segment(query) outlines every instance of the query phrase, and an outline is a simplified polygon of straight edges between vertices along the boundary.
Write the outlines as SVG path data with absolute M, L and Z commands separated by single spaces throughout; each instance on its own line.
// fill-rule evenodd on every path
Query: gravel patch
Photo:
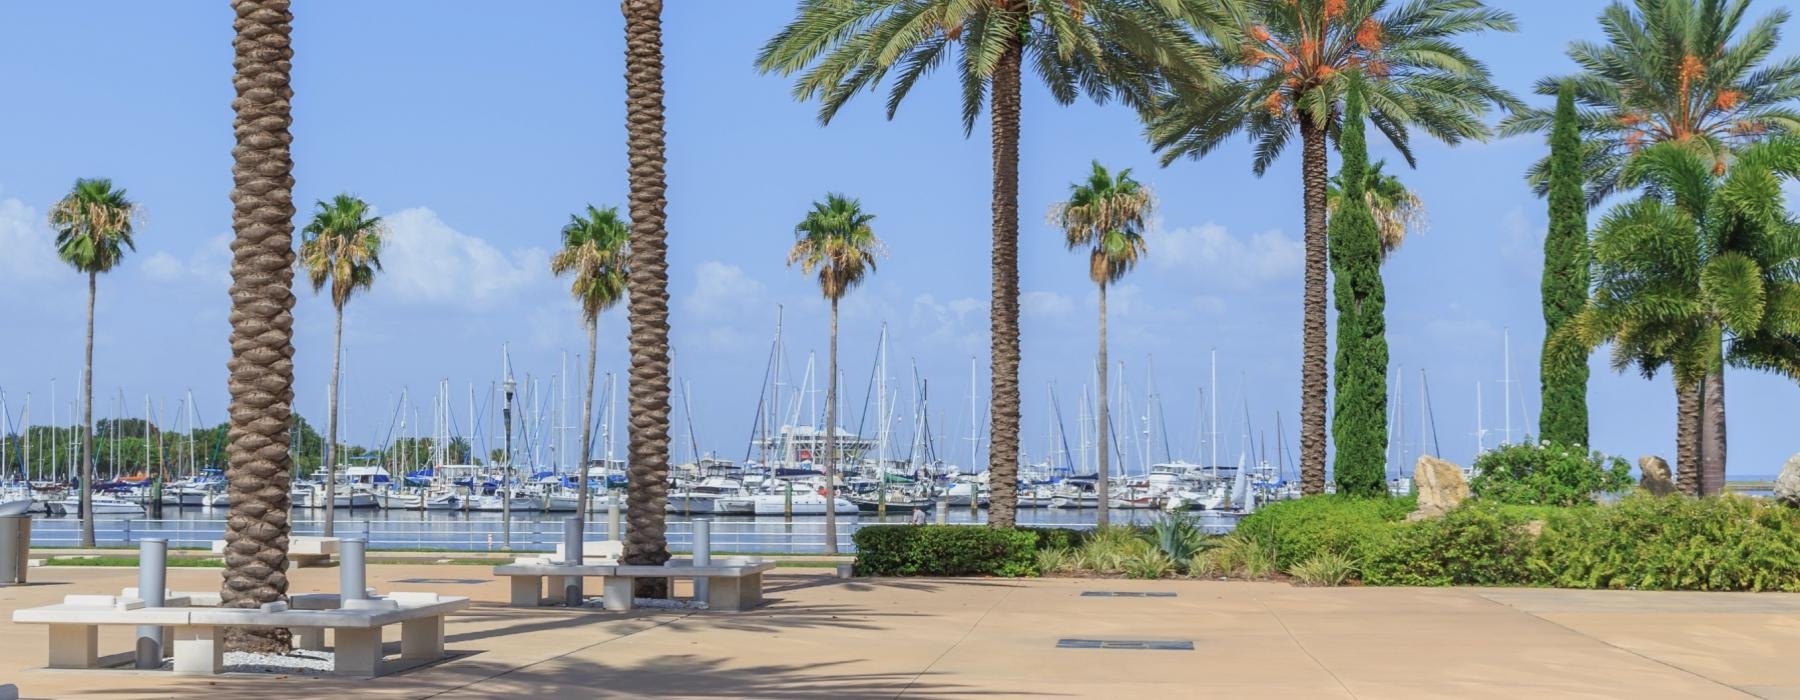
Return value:
M 706 601 L 673 599 L 639 598 L 633 598 L 633 608 L 667 609 L 672 610 L 704 610 L 709 608 Z M 592 608 L 604 608 L 603 600 L 599 598 L 592 598 L 583 603 L 583 607 Z
M 224 655 L 224 670 L 228 673 L 257 673 L 303 675 L 327 675 L 333 667 L 334 654 L 330 651 L 296 650 L 285 654 L 271 654 L 228 651 Z M 172 660 L 163 665 L 163 670 L 172 670 Z

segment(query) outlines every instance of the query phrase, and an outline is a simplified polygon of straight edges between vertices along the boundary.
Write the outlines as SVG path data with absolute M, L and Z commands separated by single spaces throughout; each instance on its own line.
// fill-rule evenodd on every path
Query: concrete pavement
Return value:
M 1800 698 L 1800 595 L 1609 592 L 1508 589 L 1299 588 L 1277 583 L 1094 580 L 890 579 L 836 580 L 816 571 L 778 572 L 766 578 L 771 605 L 743 614 L 638 610 L 632 613 L 505 608 L 507 589 L 481 566 L 371 565 L 370 583 L 383 591 L 426 590 L 474 597 L 477 606 L 448 622 L 449 661 L 368 682 L 308 677 L 177 678 L 164 673 L 43 671 L 45 628 L 0 622 L 0 683 L 17 683 L 24 697 L 188 697 L 224 693 L 290 698 L 361 696 L 434 698 L 559 697 L 1185 697 L 1189 696 L 1410 698 L 1465 697 Z M 0 616 L 76 593 L 113 593 L 136 582 L 131 569 L 35 568 L 31 587 L 0 588 Z M 1194 651 L 1056 648 L 1060 639 L 1193 641 Z M 217 588 L 217 569 L 171 569 L 171 587 L 188 590 Z M 296 570 L 293 592 L 335 591 L 335 569 Z M 1174 592 L 1176 597 L 1082 597 L 1082 591 Z M 103 652 L 124 650 L 129 631 L 103 631 Z

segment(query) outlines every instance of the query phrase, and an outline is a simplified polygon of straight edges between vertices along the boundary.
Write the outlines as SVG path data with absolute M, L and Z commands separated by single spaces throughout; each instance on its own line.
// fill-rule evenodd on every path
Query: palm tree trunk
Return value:
M 632 229 L 629 248 L 628 297 L 630 364 L 627 535 L 622 562 L 658 566 L 669 559 L 664 521 L 669 463 L 670 387 L 668 343 L 668 282 L 665 221 L 665 144 L 660 16 L 662 0 L 622 0 L 622 10 L 625 22 L 629 206 Z M 667 597 L 667 578 L 637 578 L 637 596 Z
M 1109 526 L 1109 474 L 1108 433 L 1109 410 L 1107 400 L 1107 371 L 1108 367 L 1107 350 L 1107 320 L 1106 283 L 1102 280 L 1098 285 L 1098 339 L 1097 410 L 1098 466 L 1096 490 L 1099 497 L 1096 524 L 1103 528 Z
M 578 517 L 587 518 L 590 493 L 589 481 L 587 471 L 591 458 L 592 416 L 596 365 L 597 331 L 597 316 L 588 319 L 588 363 L 582 415 L 581 456 L 578 472 Z
M 1705 495 L 1723 494 L 1726 475 L 1726 454 L 1727 450 L 1725 392 L 1722 367 L 1715 366 L 1706 376 L 1702 385 L 1699 427 L 1700 431 L 1699 449 L 1700 455 L 1700 494 Z
M 825 474 L 826 478 L 825 497 L 825 552 L 828 556 L 837 554 L 837 526 L 835 500 L 836 492 L 835 483 L 837 476 L 837 452 L 835 444 L 835 432 L 838 380 L 837 366 L 838 328 L 838 299 L 834 297 L 830 300 L 831 318 L 828 360 L 829 372 L 827 395 L 825 445 Z M 877 488 L 886 489 L 884 484 Z
M 998 59 L 991 85 L 991 104 L 993 176 L 992 213 L 991 386 L 989 475 L 990 497 L 989 526 L 1009 529 L 1015 525 L 1017 500 L 1016 487 L 1021 402 L 1018 373 L 1021 358 L 1019 308 L 1018 237 L 1018 184 L 1020 125 L 1020 90 L 1022 49 L 1016 38 L 1005 48 Z
M 1303 142 L 1304 234 L 1303 355 L 1302 359 L 1300 447 L 1302 494 L 1323 494 L 1325 483 L 1327 374 L 1326 287 L 1327 263 L 1326 220 L 1327 146 L 1325 129 L 1302 117 L 1299 126 Z
M 92 424 L 94 322 L 95 318 L 95 302 L 97 290 L 97 272 L 89 271 L 83 385 L 83 407 L 81 473 L 80 479 L 79 500 L 81 515 L 81 547 L 95 547 L 95 527 L 92 505 L 94 470 Z
M 1677 487 L 1681 492 L 1691 496 L 1698 496 L 1701 492 L 1701 463 L 1699 445 L 1699 437 L 1701 421 L 1702 386 L 1697 382 L 1685 387 L 1678 378 L 1675 383 L 1678 402 L 1677 409 L 1676 455 Z
M 341 344 L 343 313 L 342 306 L 337 306 L 334 330 L 333 357 L 331 378 L 328 390 L 327 440 L 323 454 L 326 482 L 324 491 L 325 507 L 325 518 L 323 528 L 323 537 L 334 537 L 336 479 L 335 464 L 337 460 L 336 445 L 338 418 L 338 395 L 340 382 Z
M 292 280 L 294 267 L 291 138 L 291 14 L 288 0 L 232 0 L 235 12 L 234 151 L 232 298 L 228 391 L 230 395 L 227 467 L 231 506 L 226 523 L 222 607 L 253 607 L 286 599 L 289 516 L 291 403 L 293 399 Z M 291 637 L 284 628 L 232 628 L 225 631 L 227 648 L 248 651 L 287 651 Z

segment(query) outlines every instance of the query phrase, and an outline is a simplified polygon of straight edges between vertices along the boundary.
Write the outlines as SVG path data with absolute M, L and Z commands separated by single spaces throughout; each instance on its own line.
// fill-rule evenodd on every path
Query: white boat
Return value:
M 119 498 L 106 494 L 95 494 L 91 501 L 93 515 L 132 516 L 141 516 L 146 513 L 142 505 L 134 501 Z M 71 496 L 59 502 L 53 502 L 53 513 L 73 515 L 80 513 L 79 496 Z M 60 512 L 54 509 L 60 505 Z
M 544 506 L 543 498 L 520 492 L 513 495 L 511 499 L 510 510 L 514 513 L 530 513 L 541 512 Z M 472 510 L 484 512 L 504 512 L 507 506 L 498 495 L 487 495 L 478 498 L 474 503 Z
M 826 511 L 826 500 L 824 496 L 813 491 L 796 489 L 792 494 L 792 515 L 823 515 Z M 749 497 L 752 504 L 752 512 L 756 515 L 783 515 L 787 513 L 788 501 L 788 493 L 765 493 Z M 835 511 L 839 514 L 855 514 L 859 512 L 858 506 L 850 501 L 838 496 L 835 500 Z
M 161 503 L 165 506 L 188 507 L 201 507 L 209 505 L 214 493 L 207 489 L 194 486 L 182 485 L 171 485 L 162 492 Z

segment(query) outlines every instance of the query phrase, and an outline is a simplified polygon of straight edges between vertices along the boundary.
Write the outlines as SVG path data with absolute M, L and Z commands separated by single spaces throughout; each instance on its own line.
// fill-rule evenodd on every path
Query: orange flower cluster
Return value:
M 1249 33 L 1253 38 L 1260 42 L 1269 42 L 1272 36 L 1265 26 L 1258 25 L 1251 27 Z
M 1644 117 L 1640 115 L 1632 113 L 1626 113 L 1617 118 L 1620 124 L 1629 127 L 1638 124 L 1644 121 Z
M 1328 20 L 1341 15 L 1346 11 L 1346 4 L 1345 0 L 1326 0 L 1324 7 L 1324 12 L 1325 16 Z
M 1639 150 L 1642 146 L 1646 138 L 1645 134 L 1640 131 L 1634 131 L 1626 135 L 1625 142 L 1628 148 L 1633 151 Z
M 1742 99 L 1742 94 L 1734 90 L 1724 90 L 1718 94 L 1715 103 L 1718 108 L 1722 110 L 1730 110 L 1735 108 Z
M 1704 64 L 1696 57 L 1690 54 L 1683 59 L 1679 72 L 1680 79 L 1687 81 L 1691 81 L 1701 76 L 1705 69 Z
M 1273 117 L 1281 117 L 1284 109 L 1284 97 L 1281 91 L 1274 91 L 1264 100 L 1264 109 Z
M 1355 43 L 1371 53 L 1379 51 L 1382 45 L 1382 38 L 1383 34 L 1381 24 L 1371 17 L 1359 25 L 1355 37 Z
M 1318 68 L 1317 75 L 1321 80 L 1328 79 L 1339 72 L 1329 65 L 1325 65 Z

